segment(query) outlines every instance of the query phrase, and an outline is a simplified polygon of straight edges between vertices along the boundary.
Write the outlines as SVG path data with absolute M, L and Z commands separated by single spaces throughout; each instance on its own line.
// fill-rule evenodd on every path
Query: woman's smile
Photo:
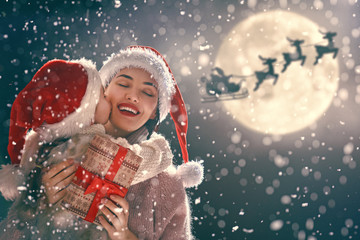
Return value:
M 139 113 L 140 115 L 140 112 L 136 106 L 132 104 L 126 103 L 122 103 L 118 105 L 118 110 L 119 108 L 120 113 L 126 116 L 134 117 L 138 115 Z

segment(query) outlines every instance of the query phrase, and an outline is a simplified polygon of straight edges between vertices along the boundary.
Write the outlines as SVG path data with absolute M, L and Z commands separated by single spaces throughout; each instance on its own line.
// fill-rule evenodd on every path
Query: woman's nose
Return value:
M 139 102 L 139 98 L 135 91 L 129 91 L 126 96 L 126 100 L 127 98 L 128 100 L 136 103 Z

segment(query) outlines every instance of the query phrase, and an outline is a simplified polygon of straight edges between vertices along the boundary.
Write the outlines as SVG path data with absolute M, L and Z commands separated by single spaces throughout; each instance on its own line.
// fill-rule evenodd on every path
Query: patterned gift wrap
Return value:
M 142 160 L 142 158 L 138 156 L 132 151 L 117 144 L 105 137 L 95 135 L 89 146 L 82 163 L 78 168 L 72 183 L 68 186 L 66 195 L 61 203 L 63 207 L 87 221 L 99 224 L 98 216 L 99 214 L 98 207 L 102 198 L 108 197 L 113 194 L 116 194 L 125 197 L 126 193 L 132 182 Z

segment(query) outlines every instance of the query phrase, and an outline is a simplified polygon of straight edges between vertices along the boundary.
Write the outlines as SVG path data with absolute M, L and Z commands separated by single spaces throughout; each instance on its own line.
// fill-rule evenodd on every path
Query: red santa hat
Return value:
M 48 142 L 52 141 L 60 137 L 69 137 L 77 133 L 84 127 L 90 125 L 94 118 L 95 109 L 100 96 L 101 81 L 95 66 L 92 62 L 84 59 L 72 61 L 53 60 L 46 63 L 35 75 L 28 85 L 18 94 L 12 106 L 10 118 L 9 139 L 8 150 L 12 164 L 19 164 L 21 160 L 21 153 L 24 147 L 26 135 L 30 129 L 36 131 L 40 136 L 40 140 Z
M 184 162 L 188 162 L 189 157 L 188 156 L 186 137 L 188 125 L 188 118 L 185 104 L 172 72 L 164 57 L 155 49 L 147 46 L 131 46 L 115 54 L 111 55 L 100 70 L 99 73 L 104 86 L 107 86 L 115 75 L 122 69 L 131 67 L 143 69 L 151 74 L 158 83 L 159 95 L 159 108 L 160 122 L 164 120 L 169 112 L 175 124 L 177 135 L 181 149 Z

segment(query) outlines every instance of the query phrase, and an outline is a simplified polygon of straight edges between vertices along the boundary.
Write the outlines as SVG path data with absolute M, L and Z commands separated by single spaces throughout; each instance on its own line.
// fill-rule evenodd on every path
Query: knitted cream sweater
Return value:
M 129 203 L 129 229 L 140 239 L 192 239 L 190 224 L 190 212 L 188 200 L 183 184 L 181 180 L 174 171 L 173 173 L 168 172 L 164 172 L 154 177 L 130 187 L 129 191 L 126 197 Z

